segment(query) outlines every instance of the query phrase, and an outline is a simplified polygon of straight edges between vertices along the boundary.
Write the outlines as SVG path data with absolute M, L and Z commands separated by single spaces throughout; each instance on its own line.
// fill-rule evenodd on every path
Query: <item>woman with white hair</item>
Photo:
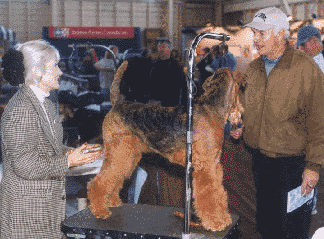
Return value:
M 10 100 L 2 116 L 1 123 L 2 147 L 4 174 L 0 187 L 0 223 L 1 227 L 0 238 L 20 239 L 25 238 L 63 238 L 60 226 L 65 217 L 65 206 L 66 202 L 65 191 L 65 176 L 69 167 L 82 165 L 98 159 L 102 155 L 102 150 L 84 154 L 85 150 L 99 146 L 85 144 L 76 149 L 70 148 L 62 144 L 62 126 L 61 121 L 55 113 L 53 102 L 46 98 L 51 90 L 59 88 L 59 77 L 63 74 L 58 66 L 59 58 L 59 52 L 47 42 L 40 40 L 36 40 L 19 45 L 16 51 L 12 51 L 7 62 L 16 62 L 16 64 L 5 64 L 6 76 L 9 82 L 17 83 L 17 79 L 13 79 L 17 74 L 7 74 L 11 71 L 16 73 L 24 69 L 23 79 L 18 79 L 21 86 L 17 93 Z

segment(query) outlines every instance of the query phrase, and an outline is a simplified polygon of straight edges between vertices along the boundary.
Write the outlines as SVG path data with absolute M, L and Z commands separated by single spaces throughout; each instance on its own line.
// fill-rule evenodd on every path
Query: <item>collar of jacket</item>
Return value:
M 293 59 L 294 49 L 288 45 L 287 46 L 280 60 L 276 66 L 277 69 L 290 69 L 292 64 Z M 260 70 L 261 69 L 264 73 L 266 72 L 265 67 L 264 60 L 263 62 L 262 56 L 259 56 L 258 58 L 251 62 L 250 66 L 251 68 Z
M 50 129 L 50 124 L 47 119 L 44 111 L 41 105 L 39 100 L 31 88 L 24 84 L 21 87 L 21 91 L 26 95 L 27 95 L 29 99 L 34 106 L 41 119 L 42 119 L 41 122 L 44 132 L 45 133 L 52 144 L 55 149 L 57 147 L 56 139 L 52 133 Z M 52 120 L 53 120 L 53 116 L 51 115 Z

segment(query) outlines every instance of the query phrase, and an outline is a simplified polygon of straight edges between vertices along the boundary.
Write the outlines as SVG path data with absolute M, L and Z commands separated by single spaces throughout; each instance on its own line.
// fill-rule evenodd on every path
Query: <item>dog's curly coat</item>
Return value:
M 89 208 L 95 217 L 105 219 L 111 215 L 109 208 L 121 206 L 122 202 L 119 196 L 124 180 L 130 176 L 140 160 L 143 153 L 152 152 L 158 153 L 172 162 L 185 166 L 186 162 L 186 119 L 187 115 L 181 107 L 163 107 L 155 102 L 144 104 L 126 101 L 119 92 L 119 87 L 123 74 L 127 67 L 126 61 L 117 72 L 111 89 L 113 108 L 106 116 L 103 125 L 103 134 L 105 154 L 105 158 L 100 172 L 88 185 Z M 221 69 L 204 83 L 205 94 L 195 102 L 194 109 L 193 164 L 193 200 L 194 211 L 201 220 L 204 228 L 214 231 L 220 231 L 231 224 L 231 217 L 228 211 L 227 194 L 222 184 L 223 170 L 220 161 L 224 133 L 223 129 L 227 119 L 235 125 L 240 120 L 243 110 L 238 97 L 238 87 L 229 69 Z

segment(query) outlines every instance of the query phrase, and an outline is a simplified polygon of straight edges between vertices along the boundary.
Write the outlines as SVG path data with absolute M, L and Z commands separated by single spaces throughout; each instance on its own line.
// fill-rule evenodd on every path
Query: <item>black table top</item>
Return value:
M 184 219 L 177 218 L 174 214 L 175 211 L 184 212 L 184 209 L 138 204 L 124 204 L 120 207 L 116 208 L 110 208 L 113 214 L 110 218 L 104 220 L 95 218 L 87 208 L 83 210 L 65 220 L 62 224 L 63 228 L 76 229 L 83 229 L 97 231 L 118 231 L 126 234 L 128 233 L 144 235 L 146 234 L 164 237 L 176 237 L 181 238 L 182 234 L 184 231 Z M 239 219 L 238 216 L 231 214 L 233 223 L 223 231 L 217 232 L 212 232 L 194 228 L 190 229 L 190 233 L 201 234 L 208 238 L 225 238 L 237 223 Z

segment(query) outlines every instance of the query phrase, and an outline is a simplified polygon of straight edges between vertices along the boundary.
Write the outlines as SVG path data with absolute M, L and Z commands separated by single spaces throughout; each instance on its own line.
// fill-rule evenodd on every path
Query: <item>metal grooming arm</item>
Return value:
M 196 36 L 192 43 L 189 51 L 188 70 L 187 76 L 188 86 L 188 106 L 187 129 L 187 151 L 186 155 L 187 159 L 186 166 L 186 191 L 185 214 L 185 230 L 182 236 L 183 239 L 189 239 L 194 237 L 190 237 L 190 221 L 191 187 L 191 176 L 192 154 L 192 150 L 193 128 L 193 73 L 194 60 L 196 56 L 196 49 L 201 40 L 205 38 L 213 39 L 222 41 L 226 41 L 230 40 L 230 36 L 225 34 L 209 33 L 203 33 Z

